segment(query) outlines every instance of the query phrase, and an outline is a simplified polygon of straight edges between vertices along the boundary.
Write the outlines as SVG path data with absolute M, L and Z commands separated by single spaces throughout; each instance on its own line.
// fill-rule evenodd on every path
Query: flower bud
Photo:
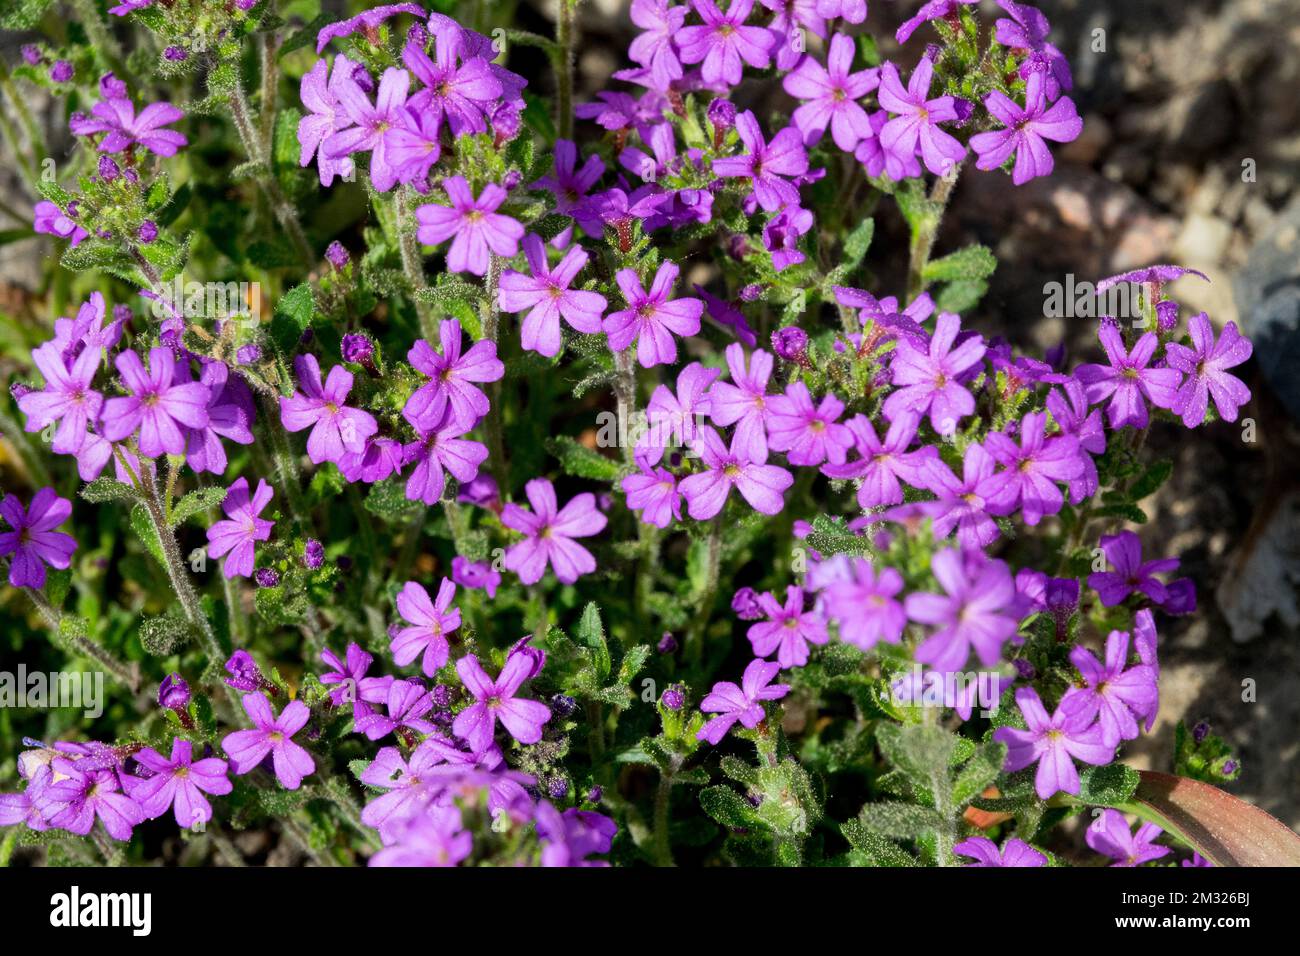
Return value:
M 326 259 L 333 265 L 335 269 L 340 271 L 346 267 L 350 261 L 350 255 L 344 246 L 339 241 L 333 241 L 327 248 L 325 255 Z
M 322 566 L 324 559 L 324 548 L 322 543 L 316 539 L 309 539 L 305 542 L 303 561 L 305 567 L 310 570 L 317 570 Z
M 49 72 L 50 79 L 57 83 L 66 83 L 72 80 L 75 72 L 72 64 L 64 60 L 59 60 L 54 63 Z
M 268 568 L 258 568 L 254 574 L 254 578 L 258 586 L 264 588 L 271 588 L 277 586 L 280 580 L 279 575 L 275 570 Z

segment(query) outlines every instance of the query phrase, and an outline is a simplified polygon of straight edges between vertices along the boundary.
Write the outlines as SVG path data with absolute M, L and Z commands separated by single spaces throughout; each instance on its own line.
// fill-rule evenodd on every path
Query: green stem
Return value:
M 39 179 L 40 174 L 39 167 L 46 155 L 45 142 L 25 102 L 13 84 L 7 65 L 0 61 L 0 87 L 11 104 L 26 133 L 31 150 L 31 154 L 21 148 L 17 132 L 4 112 L 0 109 L 0 128 L 10 143 L 18 160 L 23 166 L 33 186 Z
M 280 410 L 274 396 L 266 393 L 259 393 L 265 422 L 265 430 L 270 439 L 270 448 L 280 486 L 285 493 L 291 517 L 298 529 L 305 535 L 310 535 L 313 530 L 308 519 L 308 510 L 302 495 L 300 475 L 296 459 L 289 445 L 287 436 L 279 426 Z
M 73 0 L 72 4 L 77 10 L 77 18 L 91 42 L 91 49 L 102 55 L 95 57 L 112 70 L 121 70 L 123 51 L 101 15 L 98 4 L 92 0 Z
M 412 300 L 418 316 L 422 335 L 431 344 L 437 341 L 436 317 L 431 303 L 423 300 L 418 294 L 427 284 L 418 239 L 410 186 L 403 185 L 397 189 L 394 204 L 395 227 L 404 274 L 412 288 Z
M 938 230 L 960 173 L 961 165 L 959 162 L 946 174 L 935 181 L 931 191 L 926 209 L 911 241 L 907 281 L 907 302 L 915 299 L 925 289 L 924 270 L 929 261 Z
M 503 494 L 508 493 L 510 486 L 508 462 L 505 455 L 502 393 L 502 381 L 498 380 L 487 385 L 490 405 L 485 424 L 489 459 Z M 500 337 L 500 315 L 498 305 L 498 288 L 503 259 L 492 253 L 485 281 L 485 299 L 480 311 L 484 339 L 493 343 L 496 347 L 497 357 L 501 358 Z
M 698 666 L 702 660 L 704 638 L 719 583 L 722 543 L 722 518 L 720 514 L 712 521 L 707 542 L 706 575 L 705 584 L 695 607 L 694 619 L 686 637 L 686 659 L 693 666 Z
M 98 663 L 117 681 L 134 693 L 138 692 L 141 680 L 138 665 L 124 663 L 108 650 L 90 638 L 73 633 L 63 633 L 61 626 L 63 614 L 52 606 L 42 591 L 24 586 L 23 590 L 53 633 L 51 642 L 58 646 L 61 642 L 83 656 Z M 8 565 L 7 561 L 4 568 L 7 574 Z
M 556 127 L 559 139 L 572 139 L 574 118 L 573 107 L 574 73 L 574 51 L 576 44 L 576 24 L 574 15 L 578 0 L 558 0 L 558 8 L 556 28 L 556 39 L 559 49 L 556 56 L 557 106 Z
M 676 771 L 680 768 L 681 758 L 675 754 L 670 760 L 669 767 L 662 771 L 656 793 L 653 809 L 653 855 L 656 866 L 665 867 L 675 866 L 671 848 L 670 833 L 670 818 L 671 796 Z
M 35 484 L 41 487 L 53 486 L 53 481 L 49 472 L 33 445 L 28 435 L 19 425 L 16 419 L 11 416 L 7 406 L 7 399 L 0 402 L 0 432 L 13 448 Z
M 228 98 L 231 114 L 246 155 L 258 168 L 256 180 L 265 195 L 274 215 L 289 238 L 302 261 L 309 267 L 314 265 L 316 260 L 293 204 L 287 200 L 274 174 L 270 152 L 266 150 L 252 119 L 252 113 L 241 80 L 236 76 Z

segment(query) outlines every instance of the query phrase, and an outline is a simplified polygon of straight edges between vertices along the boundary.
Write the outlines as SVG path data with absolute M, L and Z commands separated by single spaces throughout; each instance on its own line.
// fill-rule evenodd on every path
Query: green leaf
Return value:
M 132 529 L 161 566 L 166 566 L 159 535 L 143 505 L 137 504 L 132 508 L 130 516 L 130 524 Z
M 754 826 L 758 821 L 754 808 L 729 787 L 719 785 L 702 790 L 699 797 L 701 805 L 707 814 L 722 825 L 733 828 L 748 828 Z
M 990 249 L 984 245 L 974 244 L 943 257 L 929 262 L 924 266 L 923 277 L 926 283 L 941 281 L 969 281 L 987 279 L 995 270 L 998 262 Z
M 316 311 L 313 293 L 310 285 L 304 283 L 296 286 L 280 298 L 276 305 L 270 325 L 270 334 L 272 339 L 282 352 L 289 353 L 296 346 L 305 330 L 309 328 Z
M 915 858 L 891 841 L 864 826 L 860 820 L 854 819 L 841 824 L 841 831 L 851 846 L 866 859 L 862 860 L 867 866 L 880 867 L 913 867 L 918 865 Z
M 139 492 L 131 486 L 108 477 L 100 477 L 85 485 L 80 492 L 81 497 L 92 503 L 105 503 L 111 501 L 127 501 L 134 502 L 140 500 Z
M 10 30 L 25 30 L 35 28 L 50 5 L 51 0 L 10 0 L 14 5 L 0 15 L 0 26 Z
M 623 472 L 622 464 L 582 445 L 569 436 L 557 436 L 546 440 L 546 449 L 559 460 L 562 471 L 572 476 L 592 480 L 612 482 L 620 478 Z
M 598 680 L 603 682 L 608 676 L 611 670 L 611 660 L 598 605 L 594 602 L 588 602 L 575 631 L 577 641 L 592 651 L 592 659 Z
M 963 807 L 995 782 L 1005 762 L 1006 746 L 997 742 L 990 742 L 978 748 L 973 756 L 962 768 L 954 779 L 952 793 L 954 805 L 959 808 Z
M 1141 779 L 1136 771 L 1122 764 L 1115 763 L 1103 766 L 1087 767 L 1080 774 L 1080 792 L 1077 797 L 1070 798 L 1071 802 L 1092 806 L 1113 807 L 1130 801 Z
M 196 636 L 194 628 L 180 614 L 155 617 L 146 617 L 141 621 L 139 635 L 142 646 L 152 655 L 162 657 L 172 655 L 177 648 L 190 641 Z
M 1148 467 L 1139 479 L 1135 481 L 1129 491 L 1129 497 L 1135 502 L 1144 499 L 1159 489 L 1172 474 L 1174 462 L 1169 459 L 1160 459 Z
M 170 527 L 176 528 L 186 520 L 221 504 L 226 496 L 226 489 L 218 487 L 212 487 L 194 490 L 185 495 L 173 506 L 170 518 Z
M 932 808 L 894 801 L 884 801 L 865 805 L 859 813 L 858 820 L 865 829 L 881 836 L 897 839 L 918 839 L 929 833 L 938 832 L 944 823 L 939 813 Z

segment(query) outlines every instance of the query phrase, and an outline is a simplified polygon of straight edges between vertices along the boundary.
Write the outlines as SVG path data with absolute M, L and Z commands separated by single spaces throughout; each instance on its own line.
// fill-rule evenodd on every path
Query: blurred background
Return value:
M 1237 424 L 1219 423 L 1192 434 L 1171 424 L 1153 428 L 1148 447 L 1176 464 L 1172 480 L 1145 507 L 1152 520 L 1140 530 L 1147 556 L 1177 556 L 1198 586 L 1199 611 L 1188 618 L 1162 620 L 1162 713 L 1153 733 L 1125 749 L 1134 765 L 1169 769 L 1176 721 L 1206 721 L 1238 750 L 1245 769 L 1230 790 L 1300 829 L 1300 360 L 1300 0 L 1041 0 L 1056 42 L 1071 61 L 1084 134 L 1057 153 L 1056 174 L 1017 189 L 1000 174 L 963 176 L 935 250 L 938 256 L 975 240 L 991 246 L 1001 261 L 979 310 L 967 318 L 988 335 L 1001 334 L 1034 353 L 1065 341 L 1072 363 L 1095 356 L 1095 318 L 1047 316 L 1048 284 L 1091 281 L 1132 268 L 1166 261 L 1199 269 L 1211 282 L 1186 276 L 1170 290 L 1187 316 L 1204 309 L 1218 328 L 1235 321 L 1255 343 L 1255 357 L 1240 373 L 1256 396 Z M 34 201 L 11 158 L 0 152 L 0 200 L 6 213 L 0 232 L 0 313 L 47 322 L 55 271 L 51 242 L 10 219 L 29 214 Z M 578 64 L 579 103 L 605 88 L 639 90 L 610 80 L 634 34 L 626 0 L 582 0 Z M 886 203 L 879 217 L 869 266 L 879 295 L 900 294 L 907 248 L 901 222 Z M 912 0 L 872 0 L 866 27 L 879 39 L 881 53 L 910 67 L 924 49 L 925 28 L 900 52 L 892 41 L 894 29 L 920 5 Z M 554 0 L 513 4 L 476 0 L 480 20 L 551 34 Z M 29 105 L 47 127 L 56 158 L 71 149 L 61 106 L 34 90 Z M 741 104 L 769 114 L 790 106 L 776 83 L 751 79 L 736 95 Z M 510 63 L 540 94 L 550 92 L 551 75 L 535 52 L 516 47 Z M 12 65 L 32 33 L 0 34 L 0 57 Z M 3 349 L 0 374 L 6 387 L 18 368 L 11 349 Z M 374 4 L 324 0 L 325 12 L 354 12 Z M 0 479 L 7 480 L 13 452 L 0 439 Z M 580 122 L 580 139 L 600 131 Z

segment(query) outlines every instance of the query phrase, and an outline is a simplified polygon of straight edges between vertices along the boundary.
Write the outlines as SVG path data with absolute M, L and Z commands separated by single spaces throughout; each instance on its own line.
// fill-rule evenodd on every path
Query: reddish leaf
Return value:
M 1300 836 L 1266 812 L 1204 782 L 1157 772 L 1138 770 L 1141 781 L 1131 800 L 1148 810 L 1170 830 L 1183 838 L 1215 866 L 1300 866 Z

